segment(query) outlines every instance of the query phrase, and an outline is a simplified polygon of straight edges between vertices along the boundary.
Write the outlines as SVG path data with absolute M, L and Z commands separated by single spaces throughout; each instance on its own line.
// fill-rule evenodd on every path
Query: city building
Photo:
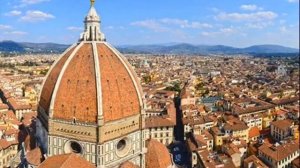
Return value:
M 282 168 L 291 167 L 292 165 L 292 161 L 298 157 L 299 157 L 299 153 L 300 151 L 299 146 L 299 142 L 297 142 L 291 141 L 291 142 L 280 144 L 276 143 L 273 145 L 268 144 L 264 144 L 258 148 L 258 155 L 267 165 L 272 167 L 275 168 Z
M 234 138 L 246 141 L 248 144 L 249 140 L 249 128 L 244 122 L 240 121 L 236 118 L 231 118 L 233 119 L 228 120 L 224 123 L 222 122 L 218 123 L 218 126 L 212 127 L 210 131 L 214 138 L 214 145 L 216 149 L 220 149 L 224 143 L 232 138 Z
M 212 151 L 213 149 L 213 138 L 211 134 L 207 131 L 206 131 L 201 135 L 194 135 L 193 133 L 189 133 L 187 136 L 186 144 L 188 149 L 189 154 L 191 158 L 190 159 L 193 167 L 199 166 L 201 161 L 200 160 L 199 152 L 205 149 L 209 151 Z
M 258 127 L 253 127 L 249 129 L 249 140 L 254 142 L 257 141 L 261 134 L 260 135 L 260 131 Z
M 268 166 L 264 164 L 261 160 L 254 155 L 252 155 L 250 156 L 245 159 L 244 158 L 244 162 L 243 167 L 246 168 L 268 168 Z
M 18 142 L 15 141 L 13 142 L 8 141 L 4 139 L 0 139 L 0 167 L 10 167 L 10 163 L 12 158 L 13 158 L 17 155 L 18 151 Z
M 277 78 L 278 77 L 283 77 L 287 75 L 287 70 L 285 66 L 284 65 L 280 65 L 280 67 L 279 65 L 276 71 Z
M 275 121 L 270 124 L 271 126 L 271 136 L 277 140 L 280 141 L 292 136 L 293 130 L 293 122 L 289 120 L 277 120 L 279 121 Z
M 244 121 L 249 128 L 256 127 L 258 127 L 260 131 L 261 129 L 262 131 L 262 122 L 263 124 L 262 119 L 263 121 L 262 116 L 263 115 L 254 115 L 252 116 L 243 117 L 242 120 L 243 121 Z
M 184 127 L 184 133 L 187 134 L 191 132 L 192 132 L 196 135 L 201 135 L 206 130 L 208 130 L 213 127 L 215 123 L 214 122 L 209 116 L 193 116 L 195 117 L 189 116 L 191 117 L 186 117 L 182 119 Z
M 232 158 L 233 163 L 235 166 L 236 167 L 241 167 L 242 164 L 247 154 L 247 145 L 246 141 L 237 139 L 232 139 L 234 140 L 229 141 L 222 145 L 222 151 Z
M 176 122 L 174 122 L 168 118 L 161 116 L 163 117 L 157 116 L 152 116 L 154 117 L 149 117 L 145 119 L 145 128 L 146 126 L 145 133 L 145 139 L 154 139 L 162 143 L 167 146 L 172 143 L 175 138 L 174 137 L 174 128 L 176 124 Z
M 226 155 L 218 154 L 217 154 L 214 152 L 210 152 L 207 150 L 203 150 L 198 152 L 200 157 L 200 162 L 199 167 L 211 168 L 222 167 L 227 168 L 231 168 L 235 167 L 234 163 L 233 163 L 231 158 Z

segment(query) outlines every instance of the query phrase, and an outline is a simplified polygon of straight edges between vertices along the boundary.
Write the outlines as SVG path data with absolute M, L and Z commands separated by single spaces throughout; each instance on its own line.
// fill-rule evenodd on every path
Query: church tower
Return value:
M 38 118 L 44 131 L 38 134 L 44 135 L 47 139 L 40 138 L 40 142 L 46 142 L 44 149 L 44 153 L 48 156 L 70 153 L 75 153 L 80 155 L 93 164 L 100 168 L 104 167 L 111 168 L 118 167 L 124 162 L 129 161 L 141 167 L 145 167 L 145 154 L 146 150 L 143 132 L 145 114 L 144 110 L 143 95 L 140 83 L 133 69 L 124 56 L 106 41 L 100 26 L 101 20 L 94 6 L 94 0 L 91 0 L 91 7 L 84 21 L 85 27 L 84 31 L 80 36 L 79 41 L 67 49 L 53 65 L 49 71 L 44 82 L 40 97 L 38 112 Z

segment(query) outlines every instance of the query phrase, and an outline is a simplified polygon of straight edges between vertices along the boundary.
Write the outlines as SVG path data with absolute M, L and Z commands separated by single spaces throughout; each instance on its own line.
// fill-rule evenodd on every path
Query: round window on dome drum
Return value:
M 82 148 L 80 144 L 74 141 L 73 140 L 70 144 L 71 148 L 73 153 L 82 153 Z
M 116 143 L 116 154 L 120 157 L 124 157 L 131 151 L 132 147 L 132 143 L 130 138 L 126 137 L 127 138 L 124 138 L 120 140 Z
M 119 141 L 117 145 L 117 149 L 120 151 L 122 151 L 126 146 L 126 140 L 123 139 Z
M 68 141 L 65 145 L 64 149 L 65 153 L 72 153 L 79 154 L 83 154 L 83 148 L 81 144 L 75 141 Z

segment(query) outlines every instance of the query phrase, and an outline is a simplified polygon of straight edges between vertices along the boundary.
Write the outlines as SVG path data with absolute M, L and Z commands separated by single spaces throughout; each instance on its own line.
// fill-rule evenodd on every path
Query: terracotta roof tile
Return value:
M 145 157 L 146 157 L 146 168 L 167 168 L 172 165 L 171 157 L 168 150 L 167 149 L 164 145 L 156 140 L 152 139 L 151 139 L 146 142 L 147 144 L 147 148 L 148 150 Z
M 299 96 L 295 96 L 297 97 L 287 98 L 285 98 L 277 100 L 273 100 L 272 103 L 276 105 L 281 105 L 288 104 L 298 101 L 299 103 Z
M 52 95 L 54 88 L 58 78 L 59 74 L 60 73 L 62 68 L 66 61 L 69 57 L 73 51 L 75 47 L 68 52 L 60 58 L 60 59 L 55 66 L 55 67 L 52 68 L 52 71 L 50 71 L 47 78 L 45 82 L 42 90 L 40 99 L 39 104 L 47 113 L 49 108 Z
M 8 105 L 1 103 L 0 104 L 0 110 L 8 110 L 9 109 Z
M 268 166 L 266 165 L 259 159 L 254 155 L 252 155 L 250 156 L 244 160 L 244 167 L 250 167 L 250 165 L 254 165 L 258 168 L 268 168 Z
M 32 165 L 33 165 L 37 166 L 41 164 L 42 160 L 42 154 L 40 148 L 39 149 L 38 147 L 26 153 L 26 158 L 27 162 L 31 164 Z
M 63 65 L 72 53 L 74 49 L 72 49 L 64 56 L 58 62 L 52 70 L 47 78 L 41 95 L 40 106 L 44 108 L 47 111 L 49 107 L 54 86 L 60 73 L 64 73 L 60 82 L 56 96 L 56 100 L 54 100 L 53 118 L 67 120 L 71 120 L 76 119 L 76 121 L 82 122 L 97 123 L 98 106 L 102 107 L 105 122 L 108 122 L 139 114 L 141 111 L 141 106 L 138 91 L 140 87 L 139 81 L 132 68 L 122 55 L 120 56 L 109 48 L 108 44 L 98 43 L 97 45 L 101 82 L 102 105 L 97 105 L 97 87 L 94 54 L 92 46 L 89 42 L 82 45 L 66 67 L 65 71 L 61 72 Z M 133 80 L 136 80 L 136 87 Z
M 97 123 L 97 102 L 95 72 L 92 45 L 90 44 L 84 44 L 78 51 L 70 62 L 65 71 L 62 78 L 57 94 L 54 106 L 54 111 L 53 118 L 68 120 L 73 120 L 75 117 L 77 121 L 95 123 Z
M 292 121 L 288 120 L 276 120 L 278 121 L 271 122 L 270 125 L 272 125 L 282 130 L 285 130 L 289 128 L 293 125 Z
M 115 53 L 110 50 L 105 44 L 98 44 L 98 54 L 100 66 L 101 78 L 102 95 L 104 120 L 105 122 L 116 120 L 135 115 L 140 113 L 140 106 L 137 91 L 131 78 L 129 74 L 124 65 Z M 130 66 L 129 69 L 133 69 Z
M 249 138 L 258 137 L 260 135 L 260 131 L 258 127 L 256 126 L 251 128 L 250 127 L 249 134 Z
M 171 127 L 176 125 L 176 123 L 172 122 L 171 119 L 162 117 L 163 116 L 151 116 L 153 117 L 149 117 L 145 119 L 145 124 L 146 128 L 150 128 L 163 127 L 167 127 L 167 126 Z
M 245 124 L 241 122 L 234 122 L 232 123 L 225 123 L 224 128 L 226 130 L 230 130 L 235 131 L 244 130 L 248 129 L 248 126 Z
M 11 143 L 4 139 L 0 139 L 0 150 L 4 149 L 8 149 L 6 148 L 10 147 Z
M 286 158 L 293 153 L 298 150 L 299 150 L 299 142 L 297 143 L 293 141 L 288 143 L 286 143 L 278 146 L 272 145 L 274 146 L 271 146 L 267 144 L 263 144 L 263 145 L 259 147 L 259 151 L 260 151 L 266 155 L 272 158 L 273 160 L 278 161 L 282 160 Z
M 73 153 L 71 154 L 58 155 L 47 158 L 38 168 L 75 168 L 96 168 L 95 166 L 90 163 L 80 156 L 76 154 Z
M 135 165 L 131 162 L 129 161 L 125 161 L 127 162 L 122 163 L 119 168 L 139 168 L 139 166 Z
M 243 114 L 255 112 L 259 111 L 266 110 L 273 108 L 274 108 L 274 105 L 264 101 L 256 99 L 248 98 L 241 98 L 239 99 L 234 99 L 232 107 L 233 111 L 239 114 Z M 255 106 L 246 106 L 246 104 L 251 104 Z M 245 103 L 245 106 L 242 106 L 244 105 Z

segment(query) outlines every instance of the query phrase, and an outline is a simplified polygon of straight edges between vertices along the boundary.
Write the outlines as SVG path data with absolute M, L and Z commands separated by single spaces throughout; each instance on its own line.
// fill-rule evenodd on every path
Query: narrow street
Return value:
M 180 108 L 180 97 L 179 99 L 178 97 L 174 99 L 176 110 L 176 117 L 177 119 L 175 129 L 174 131 L 175 141 L 170 147 L 170 150 L 173 156 L 173 161 L 178 165 L 185 168 L 190 168 L 190 157 L 186 146 L 184 140 L 184 127 L 182 121 L 182 114 Z
M 182 113 L 180 107 L 180 99 L 181 98 L 178 97 L 174 98 L 174 101 L 176 109 L 176 124 L 174 132 L 175 136 L 175 140 L 177 141 L 184 142 L 184 127 L 182 121 Z

